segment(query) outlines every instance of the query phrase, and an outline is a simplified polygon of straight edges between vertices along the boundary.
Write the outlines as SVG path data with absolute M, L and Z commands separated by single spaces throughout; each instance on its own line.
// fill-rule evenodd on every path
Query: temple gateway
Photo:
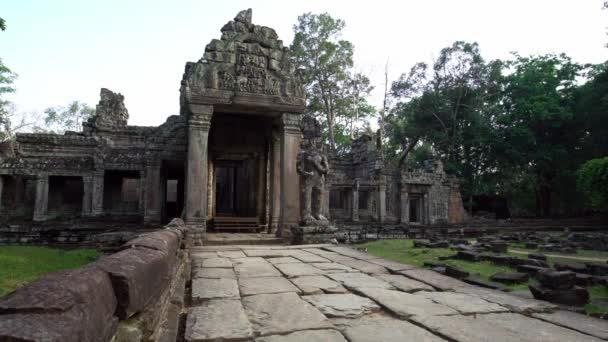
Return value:
M 252 24 L 251 10 L 243 11 L 221 28 L 221 38 L 211 40 L 199 62 L 187 62 L 181 84 L 180 114 L 169 117 L 164 124 L 157 127 L 130 126 L 122 95 L 103 88 L 95 116 L 83 125 L 83 131 L 62 134 L 17 134 L 15 148 L 0 157 L 0 213 L 10 221 L 42 221 L 75 217 L 106 217 L 118 220 L 142 219 L 145 223 L 159 224 L 181 216 L 193 232 L 204 233 L 207 228 L 226 230 L 238 228 L 281 234 L 301 223 L 303 210 L 334 222 L 427 225 L 462 222 L 464 214 L 457 180 L 445 174 L 438 161 L 421 170 L 397 170 L 383 161 L 379 139 L 365 134 L 354 140 L 350 154 L 342 156 L 309 153 L 313 157 L 327 160 L 327 170 L 318 174 L 313 183 L 305 178 L 307 171 L 299 172 L 298 159 L 302 147 L 315 148 L 306 134 L 306 126 L 314 125 L 314 120 L 302 119 L 305 108 L 305 90 L 288 51 L 273 29 Z M 313 184 L 309 190 L 301 183 Z

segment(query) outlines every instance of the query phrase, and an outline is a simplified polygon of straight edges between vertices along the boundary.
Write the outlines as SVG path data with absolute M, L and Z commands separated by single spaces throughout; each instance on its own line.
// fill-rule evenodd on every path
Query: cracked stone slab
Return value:
M 301 250 L 303 250 L 307 252 L 315 254 L 320 256 L 331 255 L 338 255 L 338 253 L 333 252 L 324 250 L 317 248 L 305 248 Z
M 231 260 L 227 258 L 216 257 L 214 258 L 208 258 L 203 260 L 202 263 L 202 267 L 211 268 L 215 267 L 216 268 L 232 268 L 232 264 L 233 265 Z
M 259 277 L 281 277 L 282 275 L 278 270 L 265 260 L 261 259 L 263 261 L 253 261 L 241 262 L 237 263 L 234 267 L 237 274 L 238 278 Z
M 300 277 L 298 276 L 315 275 L 321 275 L 325 272 L 309 264 L 303 263 L 288 263 L 286 264 L 278 264 L 274 266 L 278 269 L 289 278 Z
M 323 247 L 324 250 L 332 251 L 337 253 L 343 255 L 362 260 L 366 260 L 375 259 L 379 258 L 379 257 L 366 253 L 358 251 L 348 247 L 334 246 L 329 246 L 327 247 Z
M 596 337 L 608 340 L 608 323 L 604 320 L 587 316 L 569 311 L 560 310 L 553 313 L 536 313 L 531 316 L 557 325 L 558 325 L 582 332 Z
M 320 263 L 327 262 L 331 261 L 318 255 L 301 250 L 292 250 L 288 252 L 288 255 L 302 261 L 302 262 L 313 263 Z
M 357 319 L 345 319 L 334 321 L 350 342 L 374 342 L 378 341 L 387 342 L 402 342 L 406 341 L 425 342 L 433 342 L 446 341 L 441 338 L 420 327 L 408 322 L 390 317 L 375 314 Z
M 400 263 L 392 260 L 384 259 L 380 258 L 378 259 L 374 259 L 366 260 L 370 263 L 372 263 L 386 268 L 393 272 L 397 272 L 417 268 L 416 266 L 407 264 Z
M 421 292 L 417 292 L 415 295 L 429 299 L 436 303 L 444 305 L 456 310 L 463 314 L 469 314 L 501 312 L 506 312 L 510 311 L 506 308 L 497 304 L 489 302 L 479 297 L 462 293 L 448 292 L 429 292 L 423 291 Z
M 467 286 L 463 287 L 455 288 L 455 292 L 468 294 L 477 296 L 487 301 L 501 305 L 512 311 L 523 313 L 540 312 L 549 312 L 555 310 L 557 306 L 550 303 L 529 298 L 524 298 L 516 296 L 500 291 L 487 289 L 475 286 Z
M 214 258 L 218 257 L 218 254 L 215 252 L 194 252 L 196 253 L 192 253 L 191 257 L 193 260 L 200 259 Z
M 511 341 L 534 342 L 575 341 L 579 342 L 600 341 L 599 339 L 556 325 L 515 313 L 492 313 L 488 314 L 467 316 L 460 315 L 450 316 L 413 316 L 412 320 L 432 331 L 449 337 L 457 341 Z
M 232 268 L 206 268 L 198 267 L 193 269 L 193 273 L 192 277 L 193 279 L 200 278 L 219 279 L 223 278 L 230 279 L 236 279 L 236 276 Z
M 288 251 L 284 250 L 266 249 L 248 249 L 244 250 L 244 252 L 247 256 L 252 257 L 261 257 L 265 258 L 280 257 L 288 256 Z
M 350 267 L 365 273 L 372 274 L 380 274 L 389 273 L 385 267 L 362 260 L 353 259 L 351 260 L 340 260 L 336 262 Z
M 313 263 L 312 265 L 317 268 L 326 272 L 326 273 L 347 272 L 358 272 L 358 270 L 356 270 L 348 266 L 333 262 L 325 262 L 321 263 Z
M 335 330 L 323 329 L 325 330 L 307 330 L 294 332 L 286 335 L 274 335 L 262 337 L 255 339 L 255 342 L 310 342 L 314 341 L 333 342 L 348 342 L 341 333 Z
M 403 318 L 408 318 L 414 316 L 424 316 L 451 315 L 458 314 L 458 311 L 444 305 L 438 304 L 429 299 L 409 293 L 399 291 L 376 288 L 358 288 L 356 291 L 367 297 L 372 299 L 395 314 Z
M 301 261 L 290 256 L 289 257 L 285 257 L 269 258 L 267 261 L 274 265 L 288 263 L 301 263 Z
M 260 294 L 265 294 L 289 292 L 299 293 L 301 291 L 294 286 L 291 282 L 283 277 L 253 277 L 249 278 L 243 278 L 239 279 L 239 288 L 242 296 L 246 296 Z
M 410 278 L 423 282 L 443 291 L 450 291 L 456 288 L 465 286 L 469 286 L 468 284 L 458 280 L 441 274 L 431 270 L 423 269 L 413 269 L 409 270 L 398 272 Z
M 249 339 L 253 337 L 253 332 L 252 327 L 248 320 L 243 307 L 239 300 L 211 300 L 204 303 L 200 306 L 193 307 L 189 310 L 186 323 L 185 340 L 189 342 L 216 341 L 220 340 L 224 341 L 241 340 Z
M 296 293 L 283 293 L 279 294 L 262 294 L 245 297 L 241 300 L 256 335 L 262 335 L 282 334 L 289 333 L 300 330 L 319 329 L 333 328 L 331 322 L 317 309 L 302 299 Z
M 324 276 L 303 276 L 290 279 L 304 294 L 319 294 L 324 292 L 329 293 L 346 293 L 347 291 L 344 287 L 337 282 L 328 278 Z
M 396 288 L 402 291 L 409 293 L 419 291 L 435 291 L 431 286 L 416 280 L 411 279 L 402 275 L 394 274 L 381 274 L 376 276 L 376 277 L 385 281 L 389 283 Z
M 363 273 L 331 273 L 326 275 L 334 280 L 338 281 L 346 287 L 352 289 L 363 287 L 368 288 L 374 288 L 393 289 L 392 285 L 385 281 L 368 275 Z
M 371 300 L 370 299 L 353 294 L 348 293 L 346 294 L 320 294 L 301 297 L 305 300 L 317 308 L 328 317 L 356 318 L 369 313 L 380 311 L 381 307 Z
M 213 279 L 199 278 L 192 280 L 192 299 L 194 303 L 199 303 L 205 300 L 214 299 L 240 299 L 239 292 L 236 279 Z
M 219 251 L 218 254 L 220 257 L 229 258 L 243 258 L 247 256 L 241 251 Z

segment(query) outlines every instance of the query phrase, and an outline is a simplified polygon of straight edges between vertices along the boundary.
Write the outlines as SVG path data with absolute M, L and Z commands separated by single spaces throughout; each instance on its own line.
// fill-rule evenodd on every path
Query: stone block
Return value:
M 499 272 L 494 274 L 489 278 L 493 281 L 504 283 L 512 283 L 516 284 L 523 283 L 529 280 L 529 274 L 525 273 L 513 272 Z
M 534 259 L 538 260 L 547 261 L 547 259 L 546 255 L 538 253 L 532 253 L 527 255 L 529 259 Z
M 380 311 L 380 307 L 370 299 L 352 294 L 318 294 L 316 295 L 305 296 L 301 298 L 307 301 L 321 311 L 325 315 L 328 317 L 354 318 L 377 311 Z
M 295 284 L 304 294 L 319 294 L 324 292 L 329 293 L 344 293 L 348 291 L 337 282 L 326 277 L 318 275 L 319 276 L 304 276 L 291 279 L 291 282 Z
M 211 300 L 204 303 L 200 306 L 193 307 L 189 310 L 186 322 L 185 339 L 188 342 L 215 341 L 242 341 L 251 339 L 253 335 L 252 327 L 240 301 L 236 300 Z
M 338 331 L 334 330 L 326 329 L 321 330 L 307 330 L 294 332 L 286 335 L 275 335 L 260 337 L 255 340 L 255 342 L 310 342 L 314 341 L 333 342 L 348 342 Z
M 176 255 L 180 241 L 177 233 L 169 230 L 162 230 L 160 231 L 143 234 L 138 237 L 127 242 L 120 248 L 122 250 L 136 247 L 147 248 L 164 252 L 171 256 Z
M 576 276 L 574 272 L 568 271 L 560 271 L 546 270 L 538 273 L 537 277 L 540 283 L 545 287 L 553 289 L 568 289 L 574 286 L 576 282 Z
M 535 285 L 530 285 L 529 288 L 532 293 L 534 298 L 560 304 L 572 306 L 581 306 L 587 304 L 589 297 L 588 291 L 584 288 L 576 286 L 569 288 L 561 289 L 557 289 Z
M 575 262 L 564 264 L 566 263 L 555 262 L 554 264 L 554 268 L 559 271 L 571 271 L 577 273 L 588 273 L 588 270 L 586 265 L 579 263 L 575 263 Z
M 467 278 L 470 274 L 469 272 L 465 271 L 453 266 L 447 265 L 445 268 L 445 275 L 455 278 L 460 279 Z

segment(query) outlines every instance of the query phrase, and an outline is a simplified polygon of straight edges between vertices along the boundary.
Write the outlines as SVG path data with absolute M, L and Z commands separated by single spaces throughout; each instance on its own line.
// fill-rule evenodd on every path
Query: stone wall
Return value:
M 155 341 L 176 339 L 179 316 L 183 303 L 187 271 L 186 254 L 181 246 L 186 232 L 183 223 L 176 219 L 164 229 L 140 235 L 121 246 L 119 252 L 103 257 L 95 262 L 76 269 L 52 272 L 22 287 L 0 299 L 0 341 L 60 341 L 64 342 L 111 341 Z

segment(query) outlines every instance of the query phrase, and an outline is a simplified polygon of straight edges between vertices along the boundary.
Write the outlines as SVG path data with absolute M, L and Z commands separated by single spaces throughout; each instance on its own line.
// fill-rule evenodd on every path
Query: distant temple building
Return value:
M 170 116 L 165 123 L 157 127 L 127 126 L 128 114 L 122 95 L 103 88 L 95 116 L 83 125 L 83 132 L 68 132 L 64 135 L 48 134 L 17 134 L 15 152 L 0 157 L 0 212 L 8 221 L 27 220 L 40 221 L 81 217 L 141 218 L 145 223 L 158 224 L 180 216 L 193 231 L 202 233 L 210 226 L 221 229 L 240 228 L 266 229 L 270 232 L 281 232 L 299 224 L 301 219 L 301 200 L 300 177 L 296 165 L 302 139 L 301 121 L 305 110 L 305 92 L 297 71 L 289 58 L 288 51 L 273 29 L 252 24 L 249 10 L 241 12 L 221 29 L 221 39 L 211 40 L 199 62 L 187 62 L 181 85 L 181 115 Z M 321 212 L 332 221 L 393 223 L 425 225 L 462 222 L 464 215 L 457 180 L 447 176 L 439 166 L 412 172 L 400 172 L 386 166 L 372 137 L 364 135 L 353 142 L 352 151 L 347 157 L 329 157 L 329 173 L 325 179 Z

